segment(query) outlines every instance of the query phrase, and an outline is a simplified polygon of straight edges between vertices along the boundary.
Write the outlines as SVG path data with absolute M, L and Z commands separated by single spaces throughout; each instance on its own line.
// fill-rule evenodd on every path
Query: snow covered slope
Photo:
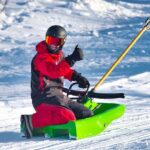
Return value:
M 17 150 L 20 149 L 32 149 L 65 150 L 63 149 L 71 150 L 80 149 L 78 150 L 89 149 L 87 150 L 114 149 L 146 150 L 150 149 L 150 93 L 149 95 L 150 87 L 150 42 L 149 40 L 150 32 L 146 32 L 140 39 L 121 63 L 116 68 L 111 75 L 99 89 L 100 92 L 124 92 L 127 98 L 123 99 L 112 100 L 112 101 L 126 104 L 127 110 L 124 116 L 113 123 L 101 134 L 95 137 L 85 139 L 77 141 L 60 138 L 56 139 L 45 139 L 41 137 L 28 140 L 21 138 L 19 133 L 20 115 L 24 113 L 34 113 L 32 106 L 30 96 L 30 66 L 31 60 L 35 53 L 34 46 L 40 41 L 44 39 L 47 28 L 52 25 L 57 24 L 64 26 L 68 32 L 68 37 L 64 49 L 66 55 L 70 54 L 77 43 L 84 50 L 85 58 L 83 61 L 77 63 L 74 68 L 79 71 L 88 78 L 93 87 L 97 82 L 127 46 L 136 35 L 142 26 L 147 17 L 150 17 L 150 2 L 145 0 L 135 2 L 130 0 L 116 0 L 112 1 L 108 0 L 74 0 L 70 1 L 66 0 L 10 0 L 4 11 L 0 13 L 0 100 L 0 150 L 11 149 Z M 69 86 L 70 83 L 67 81 L 65 86 Z

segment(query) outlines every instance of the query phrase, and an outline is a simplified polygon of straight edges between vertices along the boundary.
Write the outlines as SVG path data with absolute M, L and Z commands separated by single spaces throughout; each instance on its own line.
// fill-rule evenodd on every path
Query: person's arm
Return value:
M 82 49 L 78 47 L 78 46 L 77 44 L 72 54 L 67 56 L 66 58 L 65 56 L 65 59 L 70 66 L 72 67 L 75 63 L 77 61 L 83 60 L 84 55 L 83 54 L 83 50 Z

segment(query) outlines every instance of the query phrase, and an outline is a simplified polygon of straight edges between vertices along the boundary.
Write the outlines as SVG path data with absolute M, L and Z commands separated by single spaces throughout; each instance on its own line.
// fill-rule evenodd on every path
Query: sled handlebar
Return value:
M 79 84 L 76 82 L 72 84 L 71 84 L 67 92 L 67 96 L 69 96 L 69 94 L 74 95 L 75 94 L 79 94 L 74 96 L 80 96 L 78 97 L 83 96 L 87 95 L 89 88 L 89 86 L 87 87 L 85 91 L 76 91 L 76 92 L 73 90 L 71 90 L 73 86 Z
M 92 91 L 91 90 L 88 94 L 89 97 L 94 98 L 104 99 L 108 99 L 121 98 L 125 98 L 125 97 L 124 93 L 96 93 Z
M 63 88 L 63 92 L 67 93 L 67 96 L 71 95 L 80 97 L 87 96 L 91 98 L 107 99 L 121 98 L 125 98 L 125 97 L 124 93 L 97 93 L 92 90 L 91 91 L 87 91 L 89 90 L 89 87 L 87 87 L 86 91 L 82 91 L 72 90 L 72 87 L 78 83 L 74 83 L 70 85 L 69 89 L 65 88 Z

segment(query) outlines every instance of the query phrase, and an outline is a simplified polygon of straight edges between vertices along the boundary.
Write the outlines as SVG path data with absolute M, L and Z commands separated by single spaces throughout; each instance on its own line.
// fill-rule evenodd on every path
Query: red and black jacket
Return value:
M 63 79 L 65 79 L 72 80 L 72 76 L 74 72 L 74 71 L 67 62 L 64 58 L 64 54 L 63 54 L 62 50 L 57 54 L 53 54 L 48 52 L 45 41 L 43 41 L 38 44 L 37 43 L 36 49 L 37 53 L 33 59 L 31 65 L 31 95 L 32 101 L 34 108 L 35 108 L 42 103 L 46 103 L 58 105 L 66 105 L 68 100 L 63 94 L 62 91 L 63 83 Z

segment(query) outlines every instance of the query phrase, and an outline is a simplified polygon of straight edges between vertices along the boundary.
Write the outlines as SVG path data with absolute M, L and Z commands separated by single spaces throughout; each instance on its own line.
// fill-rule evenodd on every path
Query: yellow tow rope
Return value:
M 145 23 L 144 27 L 141 29 L 137 35 L 128 46 L 120 56 L 113 64 L 109 69 L 104 75 L 98 82 L 93 89 L 93 91 L 97 90 L 99 87 L 106 79 L 115 68 L 126 55 L 134 45 L 141 36 L 145 31 L 150 29 L 150 18 L 148 18 Z

